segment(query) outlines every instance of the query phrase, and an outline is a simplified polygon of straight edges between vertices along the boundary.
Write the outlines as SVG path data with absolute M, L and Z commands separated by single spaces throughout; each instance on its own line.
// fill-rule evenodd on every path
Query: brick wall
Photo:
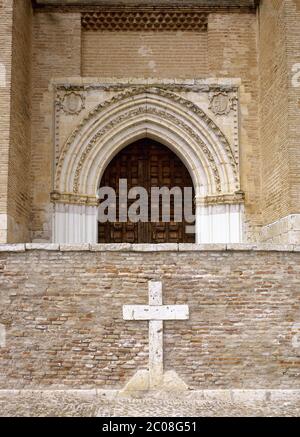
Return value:
M 208 55 L 207 38 L 207 33 L 186 32 L 102 32 L 84 31 L 82 41 L 83 41 L 82 52 L 83 75 L 90 77 L 137 77 L 184 78 L 207 77 L 207 59 Z
M 298 79 L 297 87 L 293 86 L 292 80 L 294 75 L 293 68 L 294 64 L 298 64 L 298 72 L 300 68 L 300 0 L 289 0 L 286 2 L 287 32 L 287 51 L 288 73 L 289 100 L 288 103 L 289 113 L 289 160 L 290 170 L 289 175 L 290 185 L 289 200 L 290 198 L 289 211 L 290 214 L 296 213 L 300 214 L 300 127 L 300 79 Z
M 209 77 L 234 77 L 243 79 L 240 94 L 240 115 L 241 119 L 240 142 L 240 167 L 241 187 L 245 192 L 246 196 L 245 201 L 245 225 L 246 237 L 252 241 L 256 239 L 257 227 L 260 223 L 260 186 L 261 186 L 259 173 L 261 162 L 261 155 L 259 145 L 258 118 L 258 103 L 259 85 L 258 81 L 257 18 L 255 14 L 217 13 L 209 14 L 208 36 Z
M 268 1 L 264 0 L 260 9 L 260 36 L 259 40 L 260 56 L 260 125 L 262 160 L 262 172 L 263 220 L 264 224 L 272 223 L 279 218 L 288 214 L 289 208 L 289 187 L 288 118 L 288 78 L 286 45 L 285 0 Z
M 246 227 L 249 239 L 257 240 L 260 226 L 271 223 L 289 214 L 299 213 L 300 203 L 299 174 L 299 113 L 300 89 L 292 86 L 292 66 L 299 62 L 299 0 L 262 1 L 258 18 L 253 11 L 241 13 L 232 10 L 210 13 L 208 21 L 208 32 L 89 32 L 81 30 L 80 13 L 35 11 L 33 18 L 32 79 L 32 122 L 29 126 L 30 60 L 30 39 L 31 15 L 28 1 L 15 1 L 14 18 L 12 14 L 12 0 L 7 0 L 0 9 L 0 40 L 1 48 L 0 61 L 7 66 L 7 88 L 1 88 L 0 111 L 1 151 L 0 164 L 0 241 L 50 240 L 51 209 L 49 194 L 52 188 L 53 138 L 53 96 L 48 86 L 52 78 L 78 76 L 151 77 L 242 77 L 242 85 L 240 98 L 241 106 L 241 171 L 242 187 L 246 194 Z M 32 150 L 29 156 L 30 127 L 32 131 Z M 10 97 L 11 71 L 13 84 L 12 94 Z M 12 36 L 12 19 L 15 24 Z M 13 63 L 11 63 L 13 41 Z M 8 208 L 7 195 L 10 200 Z
M 29 227 L 28 223 L 30 203 L 29 204 L 30 194 L 29 184 L 30 172 L 29 168 L 30 146 L 30 77 L 31 55 L 31 4 L 30 0 L 18 1 L 9 0 L 0 4 L 0 43 L 1 49 L 0 62 L 5 68 L 5 83 L 0 84 L 0 127 L 1 137 L 0 178 L 0 242 L 29 240 Z
M 0 160 L 0 242 L 7 242 L 7 193 L 8 171 L 9 144 L 10 126 L 10 101 L 11 79 L 11 58 L 12 36 L 12 1 L 0 2 L 0 54 L 1 72 L 0 97 L 0 145 L 1 149 Z
M 13 25 L 12 58 L 11 101 L 11 114 L 10 137 L 8 191 L 8 233 L 7 238 L 9 242 L 28 241 L 29 237 L 30 195 L 30 161 L 31 139 L 30 137 L 31 127 L 31 36 L 32 16 L 31 1 L 27 0 L 20 1 L 14 0 Z
M 190 320 L 165 323 L 165 370 L 174 369 L 191 388 L 249 388 L 280 388 L 299 389 L 299 324 L 299 320 L 300 252 L 216 250 L 210 251 L 137 252 L 133 250 L 121 252 L 72 252 L 31 250 L 23 253 L 0 253 L 0 322 L 6 326 L 6 347 L 0 349 L 0 388 L 86 387 L 121 388 L 136 371 L 147 366 L 148 348 L 148 333 L 147 322 L 126 322 L 122 320 L 122 304 L 147 304 L 147 281 L 154 279 L 163 281 L 164 302 L 171 304 L 188 304 L 190 308 Z
M 50 217 L 50 193 L 52 189 L 52 168 L 54 152 L 53 143 L 53 95 L 49 88 L 51 79 L 58 77 L 80 76 L 81 72 L 81 25 L 79 13 L 46 13 L 35 13 L 33 27 L 33 64 L 32 81 L 33 85 L 32 98 L 32 151 L 31 162 L 32 184 L 32 219 L 31 224 L 32 238 L 36 240 L 40 238 L 49 239 L 51 231 L 49 227 Z

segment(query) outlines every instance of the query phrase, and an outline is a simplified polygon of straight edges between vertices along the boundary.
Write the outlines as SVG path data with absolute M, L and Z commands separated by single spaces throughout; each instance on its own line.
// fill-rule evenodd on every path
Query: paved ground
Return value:
M 96 416 L 115 417 L 123 416 L 152 417 L 162 417 L 166 416 L 177 417 L 187 417 L 191 416 L 202 417 L 231 417 L 246 416 L 250 417 L 277 416 L 300 417 L 300 396 L 291 395 L 288 391 L 275 396 L 269 395 L 262 397 L 255 392 L 243 393 L 242 398 L 234 395 L 231 401 L 228 392 L 222 392 L 207 396 L 203 394 L 189 397 L 184 396 L 170 400 L 160 396 L 156 397 L 147 396 L 139 399 L 128 398 L 124 399 L 117 398 L 115 393 L 109 392 L 100 395 L 93 391 L 47 391 L 0 391 L 0 416 L 16 416 L 63 417 L 67 416 L 76 417 L 92 417 Z

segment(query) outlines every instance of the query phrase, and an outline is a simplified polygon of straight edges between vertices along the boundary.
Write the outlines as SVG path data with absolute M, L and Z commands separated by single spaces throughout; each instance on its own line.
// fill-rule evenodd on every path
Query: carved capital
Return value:
M 80 194 L 68 193 L 62 193 L 55 191 L 51 193 L 51 202 L 54 203 L 72 204 L 79 205 L 94 206 L 98 206 L 99 202 L 99 200 L 94 196 L 89 196 Z

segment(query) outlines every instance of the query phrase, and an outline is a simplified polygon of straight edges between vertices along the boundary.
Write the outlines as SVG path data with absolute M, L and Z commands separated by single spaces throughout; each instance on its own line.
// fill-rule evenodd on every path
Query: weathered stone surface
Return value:
M 209 390 L 190 392 L 171 392 L 167 398 L 165 393 L 151 393 L 151 397 L 141 393 L 136 398 L 127 394 L 126 399 L 119 393 L 112 390 L 67 390 L 0 390 L 0 416 L 53 417 L 145 417 L 258 417 L 273 417 L 277 416 L 294 417 L 299 417 L 300 411 L 300 393 L 293 390 L 262 390 L 261 395 L 254 390 L 244 390 L 242 397 L 238 390 Z
M 184 320 L 188 319 L 189 314 L 188 305 L 164 305 L 160 306 L 136 305 L 125 305 L 123 308 L 123 316 L 124 320 Z
M 60 246 L 60 250 L 63 252 L 72 252 L 89 251 L 90 249 L 90 245 L 88 244 L 61 244 Z
M 178 245 L 179 249 L 179 251 L 185 252 L 194 251 L 219 251 L 226 250 L 226 244 L 195 244 L 183 243 L 185 244 L 180 244 Z
M 25 244 L 0 244 L 0 252 L 25 252 Z
M 178 249 L 178 244 L 174 244 L 170 243 L 172 244 L 132 244 L 132 250 L 136 252 L 156 252 L 160 251 L 165 252 L 172 251 L 177 251 Z
M 127 243 L 122 243 L 118 244 L 91 244 L 90 246 L 90 250 L 95 252 L 100 251 L 98 252 L 105 251 L 129 251 L 132 249 L 132 245 Z
M 60 248 L 59 244 L 38 243 L 37 243 L 26 243 L 25 248 L 26 246 L 26 250 L 37 250 L 54 251 L 59 251 L 60 249 Z

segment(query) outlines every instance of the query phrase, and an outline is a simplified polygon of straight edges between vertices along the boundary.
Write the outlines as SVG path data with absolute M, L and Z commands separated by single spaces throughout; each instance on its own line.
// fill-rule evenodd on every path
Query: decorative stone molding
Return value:
M 225 153 L 224 159 L 233 174 L 226 179 L 233 180 L 234 186 L 232 187 L 235 191 L 239 189 L 239 183 L 238 166 L 231 148 L 227 139 L 216 124 L 205 114 L 203 110 L 190 101 L 174 93 L 159 88 L 147 87 L 143 86 L 132 89 L 128 89 L 122 93 L 116 95 L 110 99 L 99 105 L 94 109 L 83 119 L 64 145 L 59 158 L 55 176 L 56 190 L 62 190 L 60 183 L 62 174 L 62 170 L 67 154 L 79 135 L 82 137 L 84 129 L 88 126 L 92 119 L 99 119 L 101 123 L 101 115 L 105 113 L 111 107 L 113 109 L 117 103 L 120 108 L 122 103 L 127 107 L 130 102 L 134 108 L 134 111 L 127 111 L 127 115 L 123 114 L 108 123 L 91 138 L 87 146 L 82 151 L 79 162 L 74 171 L 75 180 L 69 190 L 79 193 L 79 175 L 82 165 L 90 151 L 97 142 L 102 137 L 116 126 L 119 126 L 120 122 L 129 118 L 143 114 L 146 115 L 156 113 L 161 119 L 166 118 L 173 121 L 175 127 L 181 126 L 191 138 L 197 141 L 198 145 L 203 151 L 203 155 L 204 159 L 209 161 L 208 168 L 214 173 L 215 187 L 215 191 L 219 193 L 224 190 L 228 192 L 229 187 L 220 188 L 222 183 L 219 179 L 218 171 L 218 164 L 203 142 L 198 134 L 195 126 L 191 127 L 191 116 L 197 117 L 204 124 L 211 135 L 215 136 L 216 140 Z M 173 102 L 187 112 L 191 113 L 188 119 L 186 124 L 181 117 L 175 116 L 174 111 L 171 106 Z M 155 100 L 156 95 L 158 99 L 157 105 L 158 109 L 151 108 L 148 103 L 150 99 Z M 143 109 L 136 103 L 139 96 L 143 97 L 146 105 Z M 159 98 L 167 100 L 163 105 Z M 163 106 L 163 111 L 157 111 Z
M 127 121 L 131 118 L 135 118 L 135 116 L 145 114 L 152 114 L 157 116 L 164 120 L 171 121 L 175 124 L 182 127 L 186 132 L 188 134 L 195 139 L 207 156 L 213 170 L 216 187 L 217 192 L 221 192 L 221 181 L 219 171 L 215 163 L 213 155 L 201 139 L 195 132 L 195 131 L 182 121 L 164 111 L 157 110 L 156 108 L 148 108 L 147 106 L 143 106 L 122 115 L 109 123 L 100 131 L 92 139 L 82 155 L 75 172 L 73 188 L 73 193 L 78 193 L 79 189 L 79 180 L 82 167 L 92 149 L 96 145 L 98 140 L 107 132 L 115 126 L 117 126 L 123 121 Z
M 50 196 L 52 204 L 53 203 L 73 204 L 82 205 L 93 206 L 97 206 L 99 205 L 99 201 L 96 196 L 89 196 L 81 195 L 74 193 L 60 193 L 56 191 L 53 191 Z
M 123 79 L 119 79 L 116 81 L 112 81 L 108 78 L 101 78 L 101 82 L 91 82 L 91 80 L 86 78 L 80 78 L 79 80 L 74 79 L 71 84 L 62 82 L 61 80 L 52 80 L 56 90 L 65 92 L 71 90 L 79 92 L 88 91 L 107 91 L 120 92 L 129 89 L 137 89 L 141 87 L 148 87 L 159 88 L 173 92 L 184 92 L 209 93 L 214 91 L 217 89 L 221 91 L 228 92 L 237 93 L 240 85 L 240 79 L 222 79 L 222 82 L 217 83 L 215 79 L 189 79 L 183 80 L 165 79 L 161 80 L 151 79 L 151 83 L 145 79 L 137 79 L 133 80 Z
M 81 230 L 85 227 L 83 215 L 89 210 L 89 221 L 93 215 L 96 224 L 97 191 L 104 171 L 109 162 L 123 147 L 143 137 L 148 137 L 160 142 L 175 152 L 187 167 L 193 180 L 197 200 L 196 215 L 198 222 L 196 233 L 198 243 L 237 243 L 242 241 L 241 225 L 243 218 L 243 195 L 240 191 L 239 171 L 238 116 L 238 94 L 239 80 L 230 79 L 218 80 L 153 80 L 137 79 L 132 81 L 107 79 L 102 82 L 94 82 L 90 79 L 75 79 L 69 84 L 67 79 L 53 82 L 57 102 L 65 102 L 65 96 L 85 95 L 85 108 L 81 108 L 82 114 L 75 114 L 71 117 L 57 104 L 55 131 L 56 169 L 51 200 L 54 204 L 54 243 L 98 243 L 94 228 L 87 241 L 83 230 L 65 239 L 60 229 L 61 225 L 67 232 L 68 226 L 73 227 L 74 219 Z M 230 96 L 232 107 L 226 118 L 218 118 L 209 109 L 207 94 L 218 92 Z M 226 223 L 222 227 L 224 237 L 219 240 L 221 233 L 217 230 L 220 225 L 218 216 L 222 216 Z M 205 237 L 204 223 L 210 226 L 209 239 Z M 222 214 L 218 209 L 218 205 L 223 205 Z M 95 107 L 98 98 L 99 104 Z
M 161 31 L 184 31 L 203 32 L 207 31 L 208 21 L 208 14 L 204 12 L 176 11 L 151 11 L 139 10 L 133 11 L 119 10 L 113 11 L 105 10 L 107 11 L 89 12 L 82 12 L 82 26 L 85 31 Z
M 204 200 L 203 198 L 203 203 L 206 205 L 230 204 L 243 204 L 245 200 L 245 193 L 241 191 L 239 191 L 233 194 L 216 196 L 207 196 Z

